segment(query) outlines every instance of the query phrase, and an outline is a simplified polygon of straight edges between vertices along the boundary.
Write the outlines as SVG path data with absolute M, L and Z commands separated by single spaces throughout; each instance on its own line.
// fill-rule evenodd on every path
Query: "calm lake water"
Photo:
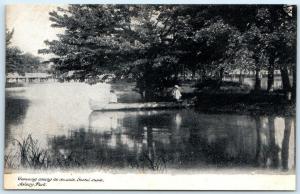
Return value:
M 265 170 L 277 172 L 294 170 L 295 162 L 295 123 L 293 117 L 258 115 L 254 116 L 234 114 L 209 114 L 198 112 L 193 109 L 145 111 L 120 111 L 94 112 L 90 111 L 86 97 L 79 86 L 64 92 L 58 89 L 59 85 L 44 84 L 15 89 L 6 89 L 6 153 L 17 151 L 14 143 L 12 143 L 14 139 L 22 140 L 30 134 L 37 141 L 40 148 L 49 150 L 53 156 L 68 159 L 70 166 L 91 167 L 104 167 L 117 169 L 132 168 L 157 170 L 166 169 L 213 169 L 217 168 L 234 169 L 246 169 Z

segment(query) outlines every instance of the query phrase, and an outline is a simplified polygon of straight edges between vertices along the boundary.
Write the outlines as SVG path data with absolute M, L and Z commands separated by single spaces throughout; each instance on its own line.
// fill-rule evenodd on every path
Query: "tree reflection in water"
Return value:
M 273 116 L 258 116 L 222 115 L 213 115 L 201 114 L 189 111 L 137 111 L 135 112 L 95 112 L 90 115 L 90 125 L 89 129 L 77 129 L 71 130 L 67 136 L 57 136 L 49 140 L 51 151 L 56 159 L 57 165 L 69 167 L 77 166 L 90 167 L 127 168 L 137 168 L 157 170 L 162 170 L 166 168 L 181 168 L 236 167 L 280 168 L 280 165 L 283 169 L 294 168 L 288 166 L 290 138 L 292 127 L 293 118 L 285 118 L 284 127 L 284 135 L 281 145 L 280 138 L 280 130 L 275 123 L 276 118 Z
M 291 131 L 292 123 L 292 119 L 290 118 L 285 118 L 285 122 L 284 137 L 282 143 L 282 150 L 281 154 L 282 162 L 282 166 L 284 170 L 288 170 L 289 151 L 289 144 Z
M 270 116 L 264 117 L 264 120 L 260 119 L 263 118 L 256 116 L 255 119 L 256 123 L 257 139 L 256 164 L 261 167 L 268 168 L 281 168 L 284 170 L 286 170 L 294 168 L 294 158 L 291 158 L 290 165 L 289 164 L 289 154 L 295 154 L 290 152 L 294 152 L 289 150 L 290 145 L 294 146 L 294 141 L 290 142 L 291 131 L 294 130 L 292 123 L 294 122 L 292 117 L 285 117 L 282 121 L 283 126 L 278 129 L 277 135 L 276 133 L 275 116 Z M 283 131 L 283 135 L 282 139 L 275 136 L 280 135 Z M 276 139 L 279 139 L 278 143 L 276 143 Z M 278 122 L 276 123 L 279 125 L 282 123 Z M 267 128 L 269 130 L 263 130 Z
M 271 165 L 269 165 L 273 168 L 278 168 L 279 164 L 279 153 L 280 149 L 279 146 L 276 145 L 275 132 L 275 118 L 274 116 L 270 116 L 268 117 L 269 121 L 269 137 L 270 141 L 269 150 L 269 156 L 271 159 Z
M 8 145 L 8 140 L 12 139 L 14 138 L 12 134 L 10 129 L 11 125 L 18 125 L 23 122 L 25 116 L 29 106 L 29 100 L 21 98 L 16 98 L 12 97 L 8 92 L 6 93 L 5 104 L 5 147 L 9 146 Z

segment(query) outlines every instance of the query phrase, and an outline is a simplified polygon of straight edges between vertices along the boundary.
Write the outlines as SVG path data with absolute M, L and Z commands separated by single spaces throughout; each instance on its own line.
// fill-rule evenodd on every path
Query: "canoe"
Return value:
M 91 100 L 90 98 L 89 103 L 90 109 L 94 111 L 103 111 L 122 110 L 133 110 L 152 109 L 163 109 L 182 108 L 186 108 L 194 106 L 194 104 L 188 103 L 165 102 L 156 102 L 136 103 L 104 103 L 100 101 Z

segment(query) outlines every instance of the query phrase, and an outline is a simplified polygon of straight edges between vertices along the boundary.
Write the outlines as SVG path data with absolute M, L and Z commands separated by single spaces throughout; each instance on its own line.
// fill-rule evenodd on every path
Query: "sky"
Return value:
M 46 48 L 46 45 L 44 44 L 44 40 L 51 40 L 56 39 L 56 34 L 61 33 L 63 29 L 51 28 L 51 22 L 49 19 L 49 11 L 55 10 L 58 5 L 19 4 L 14 5 L 10 5 L 6 6 L 6 26 L 9 30 L 14 29 L 14 34 L 12 40 L 12 45 L 19 47 L 24 53 L 30 53 L 38 56 L 38 50 L 41 49 Z M 39 54 L 40 57 L 47 58 L 45 55 Z

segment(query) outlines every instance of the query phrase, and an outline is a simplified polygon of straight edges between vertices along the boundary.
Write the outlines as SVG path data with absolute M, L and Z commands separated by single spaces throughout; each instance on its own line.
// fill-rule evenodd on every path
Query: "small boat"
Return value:
M 105 103 L 102 101 L 98 101 L 90 99 L 89 101 L 90 109 L 94 111 L 103 111 L 122 110 L 134 110 L 153 109 L 164 109 L 181 108 L 185 108 L 192 107 L 195 105 L 191 103 L 181 102 L 183 103 L 169 102 L 155 102 L 135 103 Z

